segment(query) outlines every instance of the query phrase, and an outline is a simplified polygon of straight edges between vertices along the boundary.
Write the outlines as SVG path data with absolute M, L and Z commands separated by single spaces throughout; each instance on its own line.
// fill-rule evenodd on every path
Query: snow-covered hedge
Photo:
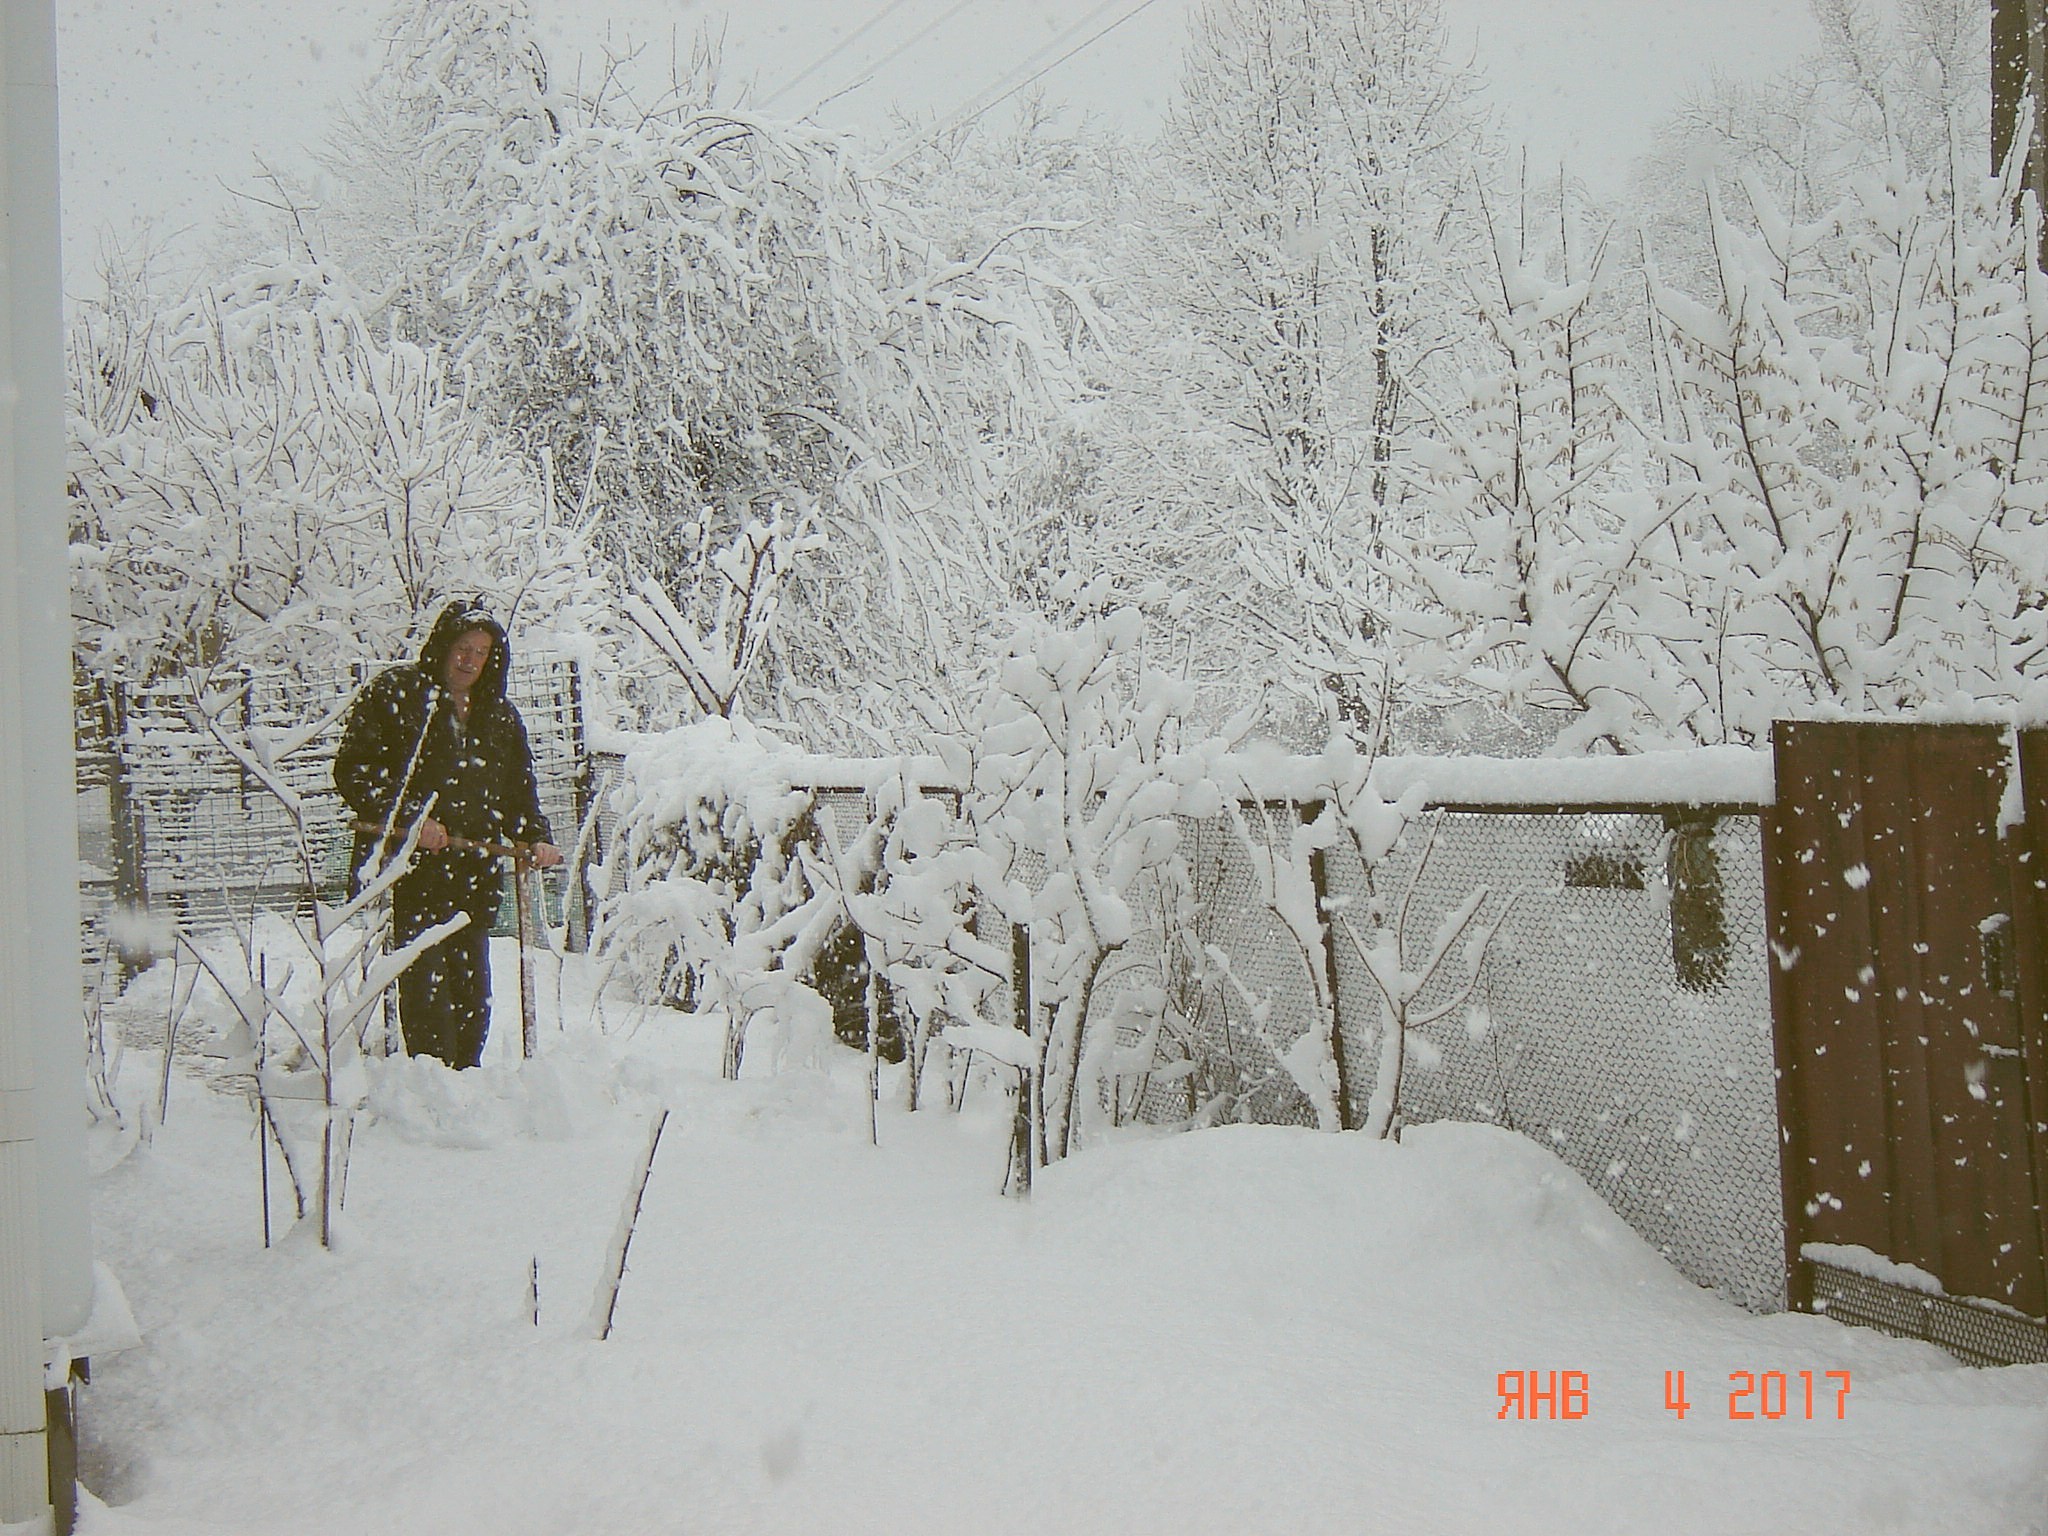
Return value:
M 599 944 L 632 970 L 646 998 L 729 1017 L 728 1071 L 737 1074 L 751 1024 L 772 1019 L 780 1055 L 822 1044 L 839 1003 L 843 1035 L 875 1045 L 885 1026 L 906 1042 L 913 1105 L 928 1043 L 981 1058 L 1021 1084 L 1012 1186 L 1137 1106 L 1149 1083 L 1186 1082 L 1191 1117 L 1234 1116 L 1252 1084 L 1198 1081 L 1203 1012 L 1219 1008 L 1251 1031 L 1324 1128 L 1399 1133 L 1401 1076 L 1409 1052 L 1431 1053 L 1425 1030 L 1460 1007 L 1513 893 L 1476 884 L 1434 936 L 1408 931 L 1410 904 L 1398 890 L 1357 911 L 1317 902 L 1318 862 L 1335 851 L 1371 870 L 1416 827 L 1426 864 L 1431 804 L 1757 806 L 1772 799 L 1768 756 L 1738 746 L 1590 761 L 1498 761 L 1363 757 L 1341 738 L 1308 757 L 1183 733 L 1187 689 L 1139 664 L 1137 615 L 1123 610 L 1017 639 L 971 731 L 939 740 L 923 759 L 830 759 L 803 753 L 743 719 L 714 718 L 632 742 L 613 796 L 619 824 L 606 858 Z M 1235 957 L 1207 939 L 1185 829 L 1212 827 L 1251 875 L 1251 904 L 1285 956 Z M 1345 1063 L 1330 967 L 1338 951 L 1361 965 L 1384 1007 L 1359 1034 L 1378 1042 L 1370 1060 Z M 1308 1015 L 1279 1005 L 1282 993 L 1308 996 Z

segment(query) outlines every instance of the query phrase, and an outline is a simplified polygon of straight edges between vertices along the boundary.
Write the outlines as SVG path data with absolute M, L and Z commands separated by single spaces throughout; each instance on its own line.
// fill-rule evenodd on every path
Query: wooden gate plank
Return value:
M 2008 829 L 2007 846 L 2013 921 L 2009 956 L 2014 975 L 2027 1137 L 2036 1184 L 2035 1227 L 2039 1252 L 2048 1256 L 2048 730 L 2034 729 L 2017 732 L 2020 776 L 2020 824 Z
M 1989 726 L 1798 722 L 1777 727 L 1778 803 L 1766 832 L 1788 1248 L 1795 1300 L 1801 1300 L 1797 1256 L 1804 1242 L 1852 1245 L 1931 1273 L 1953 1294 L 1996 1300 L 2037 1317 L 2048 1311 L 2031 1105 L 2019 1005 L 1988 975 L 1987 923 L 2014 906 L 1997 820 L 2009 763 L 2003 732 Z

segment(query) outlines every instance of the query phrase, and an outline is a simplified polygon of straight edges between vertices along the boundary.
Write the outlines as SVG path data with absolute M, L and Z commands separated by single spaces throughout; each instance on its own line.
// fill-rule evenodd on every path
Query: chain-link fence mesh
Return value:
M 1226 819 L 1182 822 L 1182 854 L 1192 892 L 1140 891 L 1153 916 L 1115 965 L 1115 982 L 1161 987 L 1174 1028 L 1162 1031 L 1165 1080 L 1140 1085 L 1138 1116 L 1157 1123 L 1197 1117 L 1314 1126 L 1315 1108 L 1281 1059 L 1316 1015 L 1319 965 L 1331 967 L 1349 1124 L 1365 1124 L 1382 1056 L 1383 1000 L 1359 952 L 1401 924 L 1403 964 L 1419 969 L 1440 924 L 1480 887 L 1488 892 L 1473 927 L 1498 921 L 1468 1003 L 1408 1037 L 1397 1108 L 1407 1124 L 1452 1118 L 1503 1125 L 1548 1145 L 1682 1272 L 1747 1307 L 1784 1306 L 1783 1247 L 1760 819 L 1752 813 L 1703 822 L 1686 813 L 1447 811 L 1425 819 L 1371 872 L 1346 844 L 1327 851 L 1320 871 L 1289 847 L 1293 806 L 1244 807 L 1245 835 Z M 1303 943 L 1279 912 L 1287 900 L 1321 903 L 1331 918 L 1329 948 Z M 1456 947 L 1414 1008 L 1428 1012 L 1465 979 Z M 1117 984 L 1105 984 L 1096 1017 L 1116 1007 Z
M 1898 1337 L 1921 1339 L 1938 1345 L 1969 1365 L 1982 1366 L 2048 1362 L 2048 1328 L 2027 1318 L 1975 1303 L 1881 1281 L 1829 1263 L 1807 1259 L 1814 1311 L 1849 1326 L 1873 1327 Z
M 1550 1146 L 1680 1271 L 1753 1309 L 1783 1306 L 1783 1243 L 1760 818 L 1748 814 L 1704 822 L 1653 814 L 1456 812 L 1417 827 L 1370 875 L 1343 849 L 1332 851 L 1330 896 L 1338 909 L 1337 990 L 1355 1096 L 1370 1095 L 1379 1042 L 1380 999 L 1341 921 L 1373 906 L 1390 926 L 1408 901 L 1404 954 L 1424 952 L 1439 921 L 1479 886 L 1490 892 L 1485 912 L 1507 911 L 1487 950 L 1470 1005 L 1444 1018 L 1405 1061 L 1400 1108 L 1408 1122 L 1458 1118 L 1506 1125 Z

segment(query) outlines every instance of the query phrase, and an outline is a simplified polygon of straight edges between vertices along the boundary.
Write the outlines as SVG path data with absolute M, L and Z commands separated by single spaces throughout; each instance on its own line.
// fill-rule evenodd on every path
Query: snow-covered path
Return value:
M 880 1149 L 868 1147 L 857 1061 L 723 1085 L 705 1068 L 712 1042 L 662 1020 L 626 1040 L 553 1033 L 544 1062 L 456 1077 L 418 1063 L 389 1074 L 357 1147 L 343 1251 L 259 1247 L 247 1109 L 184 1081 L 165 1129 L 100 1179 L 100 1248 L 127 1286 L 147 1343 L 95 1370 L 87 1467 L 111 1505 L 88 1513 L 87 1533 L 1164 1532 L 2048 1532 L 2048 1366 L 1967 1372 L 1937 1351 L 1799 1316 L 1753 1318 L 1698 1291 L 1653 1255 L 1554 1157 L 1508 1132 L 1422 1126 L 1399 1145 L 1249 1126 L 1113 1145 L 1055 1167 L 1028 1203 L 997 1198 L 1001 1127 L 993 1094 L 963 1115 L 883 1113 Z M 602 1256 L 657 1099 L 673 1105 L 609 1342 L 586 1336 Z M 1586 1372 L 1584 1418 L 1503 1422 L 1496 1380 L 1507 1369 Z M 1787 1373 L 1792 1410 L 1781 1419 L 1729 1420 L 1733 1371 Z M 1693 1409 L 1682 1422 L 1664 1407 L 1666 1371 L 1684 1370 Z M 539 1257 L 541 1326 L 526 1317 L 527 1264 Z M 1800 1400 L 1802 1370 L 1821 1384 L 1810 1423 Z M 1828 1371 L 1852 1373 L 1841 1420 Z

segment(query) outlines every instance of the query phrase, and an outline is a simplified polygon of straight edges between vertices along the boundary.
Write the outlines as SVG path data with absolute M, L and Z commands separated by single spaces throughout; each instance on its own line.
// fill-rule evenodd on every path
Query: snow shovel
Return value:
M 476 841 L 451 833 L 447 835 L 446 849 L 457 851 L 474 851 L 486 853 L 496 857 L 524 861 L 530 856 L 530 845 L 522 843 L 505 844 Z M 370 835 L 390 838 L 395 841 L 398 835 L 377 822 L 360 820 L 353 823 L 354 831 Z

